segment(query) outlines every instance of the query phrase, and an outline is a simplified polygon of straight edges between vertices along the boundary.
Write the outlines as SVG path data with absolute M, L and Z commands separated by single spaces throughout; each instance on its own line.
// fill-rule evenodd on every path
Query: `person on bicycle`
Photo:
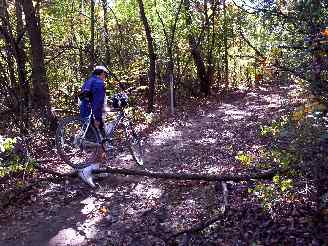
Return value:
M 89 79 L 84 82 L 82 86 L 80 95 L 79 97 L 81 101 L 80 104 L 80 117 L 83 119 L 87 119 L 91 112 L 91 107 L 94 115 L 94 121 L 93 123 L 96 128 L 103 129 L 103 124 L 102 115 L 104 106 L 105 96 L 105 80 L 109 75 L 109 71 L 103 66 L 96 66 Z

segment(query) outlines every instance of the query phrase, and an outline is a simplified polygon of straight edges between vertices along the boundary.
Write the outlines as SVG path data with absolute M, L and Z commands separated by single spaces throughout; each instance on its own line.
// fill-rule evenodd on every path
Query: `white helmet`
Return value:
M 94 71 L 97 70 L 101 70 L 107 74 L 109 74 L 109 73 L 108 69 L 104 66 L 98 65 L 100 66 L 96 66 L 94 69 Z

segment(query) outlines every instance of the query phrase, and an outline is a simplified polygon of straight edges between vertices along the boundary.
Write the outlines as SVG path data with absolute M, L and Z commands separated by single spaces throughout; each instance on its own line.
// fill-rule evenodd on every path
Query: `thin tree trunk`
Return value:
M 224 78 L 225 86 L 224 90 L 227 91 L 228 91 L 229 83 L 229 68 L 228 51 L 228 41 L 227 34 L 228 36 L 227 29 L 227 24 L 226 7 L 226 0 L 223 0 L 224 21 L 223 27 L 224 29 L 224 36 L 223 34 L 224 40 L 223 39 L 224 45 L 224 65 L 225 63 L 224 70 Z
M 90 65 L 90 69 L 92 69 L 94 67 L 95 63 L 95 0 L 91 0 L 91 20 L 90 27 L 91 31 L 90 48 L 90 54 L 91 58 Z
M 0 11 L 0 18 L 1 22 L 0 31 L 4 39 L 5 43 L 5 48 L 4 50 L 6 55 L 4 59 L 7 63 L 5 71 L 9 73 L 9 80 L 5 82 L 7 82 L 9 86 L 12 95 L 11 102 L 11 106 L 13 110 L 17 112 L 19 108 L 19 104 L 18 91 L 17 81 L 15 71 L 15 59 L 13 59 L 17 57 L 17 49 L 15 41 L 13 35 L 11 25 L 9 21 L 9 15 L 7 10 L 8 6 L 6 1 L 2 1 Z
M 189 44 L 192 56 L 196 65 L 198 78 L 200 82 L 200 92 L 205 94 L 205 96 L 208 96 L 210 91 L 210 87 L 208 79 L 206 75 L 207 74 L 206 69 L 202 55 L 198 45 L 195 39 L 195 38 L 191 32 L 189 32 L 188 36 Z M 187 15 L 186 22 L 187 26 L 191 26 L 192 24 L 192 20 L 190 10 L 190 4 L 189 0 L 184 0 L 184 4 L 186 9 L 186 13 Z
M 156 56 L 154 50 L 152 34 L 150 28 L 147 18 L 145 14 L 143 1 L 142 0 L 138 0 L 140 13 L 140 16 L 143 23 L 146 35 L 148 48 L 149 63 L 150 61 L 149 68 L 149 75 L 148 73 L 149 81 L 148 102 L 148 112 L 153 112 L 154 108 L 154 102 L 155 88 L 156 68 L 155 70 L 156 64 Z
M 108 8 L 107 0 L 102 0 L 103 12 L 103 23 L 105 34 L 105 38 L 104 38 L 106 50 L 105 48 L 105 64 L 110 67 L 111 65 L 111 58 L 109 42 L 109 32 L 107 24 L 108 11 L 107 6 Z
M 167 68 L 169 76 L 170 88 L 170 108 L 171 114 L 174 114 L 174 109 L 176 106 L 176 85 L 174 77 L 174 63 L 173 48 L 175 35 L 177 24 L 181 10 L 182 5 L 184 0 L 180 0 L 179 6 L 176 14 L 175 15 L 175 19 L 173 25 L 171 25 L 170 34 L 166 31 L 165 24 L 158 11 L 156 11 L 159 19 L 162 25 L 167 47 L 167 55 L 169 59 L 168 65 Z

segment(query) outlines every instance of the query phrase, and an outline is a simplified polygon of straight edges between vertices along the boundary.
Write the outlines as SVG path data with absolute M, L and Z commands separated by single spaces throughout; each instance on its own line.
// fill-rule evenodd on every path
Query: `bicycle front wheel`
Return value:
M 101 141 L 98 133 L 96 129 L 91 125 L 88 126 L 88 123 L 81 120 L 79 116 L 69 116 L 61 120 L 58 126 L 56 133 L 56 144 L 58 153 L 63 160 L 69 165 L 74 168 L 81 168 L 85 166 L 89 163 L 95 161 L 100 153 L 101 149 Z
M 124 130 L 125 135 L 127 142 L 128 148 L 132 156 L 134 161 L 140 166 L 143 166 L 144 162 L 143 159 L 144 153 L 142 140 L 141 139 L 136 132 L 133 127 L 130 121 L 125 125 Z

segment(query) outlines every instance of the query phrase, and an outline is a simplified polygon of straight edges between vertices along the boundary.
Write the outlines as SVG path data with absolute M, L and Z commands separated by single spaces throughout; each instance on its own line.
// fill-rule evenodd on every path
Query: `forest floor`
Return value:
M 77 178 L 40 186 L 30 191 L 28 197 L 9 207 L 0 216 L 0 246 L 38 246 L 47 245 L 51 246 L 110 245 L 321 245 L 313 233 L 313 226 L 307 216 L 311 213 L 311 202 L 305 194 L 302 200 L 286 201 L 278 212 L 263 209 L 258 199 L 247 191 L 252 184 L 244 182 L 228 182 L 228 206 L 224 214 L 221 209 L 222 199 L 221 186 L 213 182 L 195 181 L 180 181 L 118 175 L 113 175 L 97 179 L 100 188 L 92 189 Z M 241 151 L 250 152 L 259 158 L 261 148 L 270 145 L 270 140 L 260 137 L 260 127 L 285 114 L 299 104 L 297 93 L 298 88 L 289 86 L 275 87 L 260 87 L 245 93 L 237 91 L 221 101 L 213 98 L 198 104 L 191 104 L 179 110 L 176 117 L 167 119 L 150 132 L 146 139 L 146 155 L 145 168 L 150 171 L 176 173 L 180 172 L 210 174 L 232 174 L 245 173 L 249 171 L 234 158 Z M 44 166 L 59 171 L 66 170 L 66 165 L 57 160 Z M 197 231 L 194 226 L 215 217 L 215 221 L 203 230 Z M 117 162 L 108 164 L 114 167 L 134 168 L 130 161 Z M 46 147 L 42 154 L 44 158 L 56 156 L 55 152 Z M 194 232 L 176 236 L 178 232 L 193 228 Z

